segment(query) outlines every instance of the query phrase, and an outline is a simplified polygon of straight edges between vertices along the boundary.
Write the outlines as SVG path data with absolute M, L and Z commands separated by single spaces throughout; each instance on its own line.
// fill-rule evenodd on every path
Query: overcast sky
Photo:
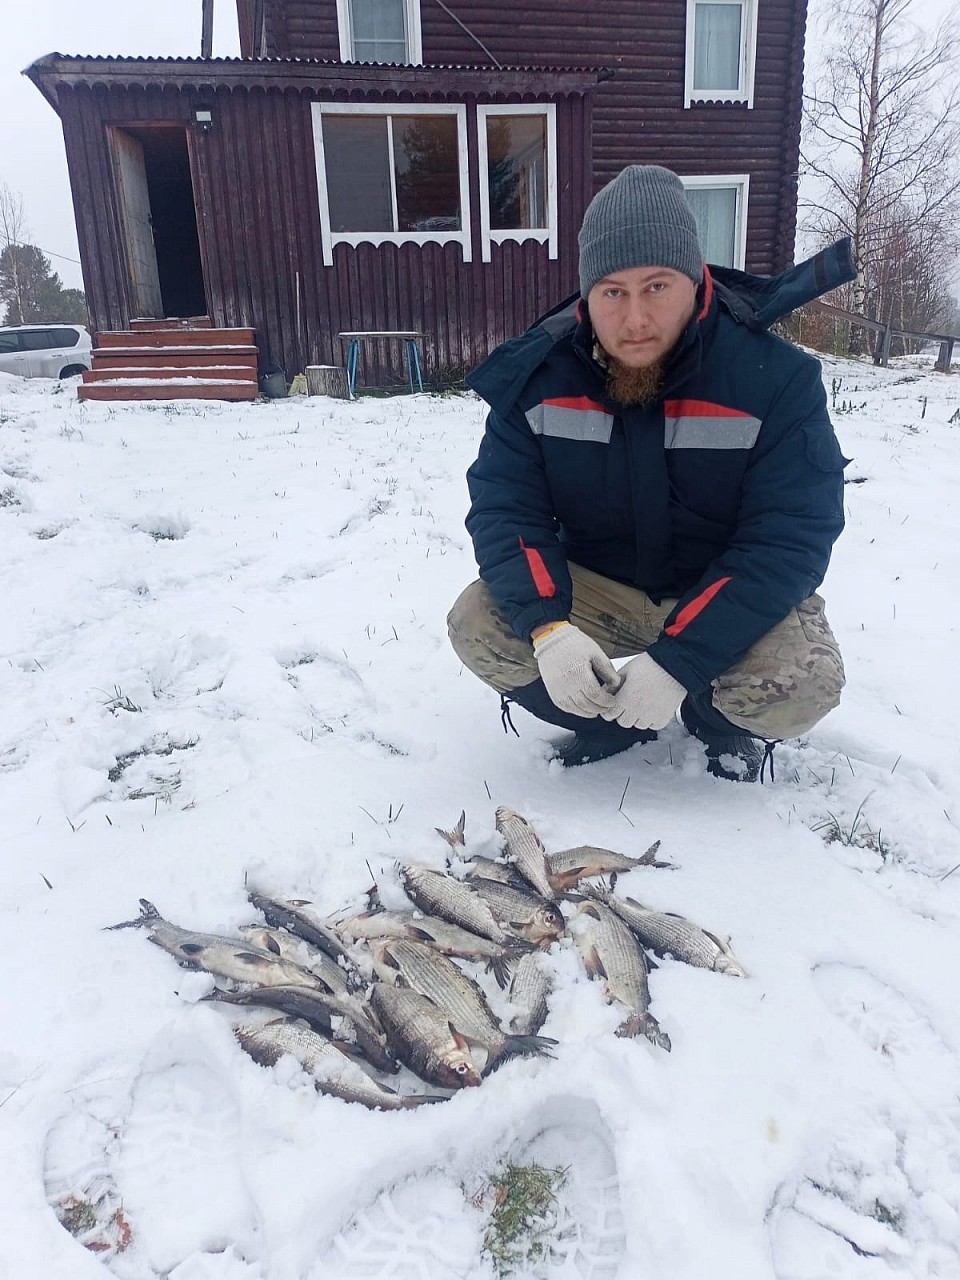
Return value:
M 0 45 L 0 118 L 4 123 L 0 145 L 0 180 L 22 195 L 30 241 L 42 247 L 67 287 L 82 287 L 78 255 L 72 207 L 59 118 L 35 88 L 19 72 L 37 58 L 54 51 L 66 54 L 197 56 L 200 51 L 200 0 L 165 0 L 155 5 L 139 0 L 28 0 L 17 9 L 28 16 L 4 20 Z M 214 54 L 227 57 L 238 52 L 235 5 L 232 0 L 217 0 L 215 11 Z M 931 24 L 958 6 L 950 0 L 914 0 L 913 13 L 917 20 Z M 835 6 L 836 0 L 811 0 L 811 10 Z M 816 49 L 807 48 L 808 65 L 815 60 Z

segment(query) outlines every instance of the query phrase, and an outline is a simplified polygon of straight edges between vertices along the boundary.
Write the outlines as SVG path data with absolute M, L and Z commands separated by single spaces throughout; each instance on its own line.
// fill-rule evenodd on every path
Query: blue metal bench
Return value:
M 423 337 L 422 333 L 414 331 L 356 331 L 338 333 L 339 340 L 348 342 L 346 360 L 349 390 L 351 398 L 355 397 L 357 373 L 361 343 L 385 339 L 403 341 L 410 392 L 423 391 L 421 368 L 417 342 Z

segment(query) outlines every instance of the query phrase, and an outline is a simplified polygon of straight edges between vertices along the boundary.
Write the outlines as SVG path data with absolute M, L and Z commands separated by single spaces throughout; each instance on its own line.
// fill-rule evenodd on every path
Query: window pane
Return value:
M 740 4 L 698 3 L 695 9 L 695 24 L 694 90 L 738 90 L 740 86 L 741 42 L 741 26 L 742 12 Z
M 359 62 L 407 63 L 408 59 L 405 25 L 405 0 L 351 0 L 351 15 L 353 34 L 353 56 Z
M 547 228 L 546 155 L 546 115 L 505 116 L 496 114 L 486 116 L 486 130 L 488 161 L 488 181 L 491 230 Z
M 331 229 L 333 233 L 375 231 L 392 232 L 394 228 L 388 150 L 387 117 L 367 115 L 347 116 L 329 114 L 323 116 L 322 131 Z
M 0 333 L 0 353 L 9 353 L 21 350 L 19 336 L 17 333 Z
M 735 266 L 735 244 L 737 201 L 737 187 L 713 188 L 687 187 L 686 196 L 696 220 L 699 238 L 705 261 L 722 266 Z
M 45 350 L 70 345 L 69 331 L 42 329 L 22 332 L 22 339 L 24 350 Z M 73 331 L 73 343 L 78 335 Z
M 421 116 L 397 115 L 392 118 L 398 213 L 398 231 L 457 231 L 461 229 L 458 135 L 456 117 L 452 115 Z

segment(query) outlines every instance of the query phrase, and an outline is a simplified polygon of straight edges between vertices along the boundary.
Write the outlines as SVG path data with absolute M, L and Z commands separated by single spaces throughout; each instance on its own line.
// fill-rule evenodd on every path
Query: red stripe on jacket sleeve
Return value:
M 555 397 L 545 399 L 542 403 L 546 405 L 581 411 L 591 411 L 608 412 L 604 405 L 587 397 Z
M 552 598 L 556 593 L 556 586 L 546 566 L 540 553 L 537 549 L 527 547 L 521 537 L 518 542 L 526 557 L 528 566 L 540 598 Z
M 665 634 L 674 637 L 680 634 L 702 611 L 719 592 L 732 579 L 728 576 L 715 581 L 682 609 L 673 623 L 665 629 Z

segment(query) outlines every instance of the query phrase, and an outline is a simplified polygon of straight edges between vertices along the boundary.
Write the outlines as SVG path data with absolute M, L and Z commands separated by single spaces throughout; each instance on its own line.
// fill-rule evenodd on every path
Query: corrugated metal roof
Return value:
M 171 67 L 179 66 L 192 67 L 225 68 L 320 66 L 332 69 L 357 71 L 371 67 L 396 69 L 408 72 L 430 71 L 482 73 L 504 72 L 521 74 L 590 75 L 604 72 L 608 69 L 600 65 L 586 66 L 502 65 L 497 69 L 489 64 L 421 64 L 356 62 L 346 63 L 332 59 L 267 57 L 259 58 L 215 58 L 164 56 L 81 54 L 64 54 L 52 52 L 36 60 L 31 66 L 47 69 L 54 63 L 88 63 L 127 67 L 133 65 Z

